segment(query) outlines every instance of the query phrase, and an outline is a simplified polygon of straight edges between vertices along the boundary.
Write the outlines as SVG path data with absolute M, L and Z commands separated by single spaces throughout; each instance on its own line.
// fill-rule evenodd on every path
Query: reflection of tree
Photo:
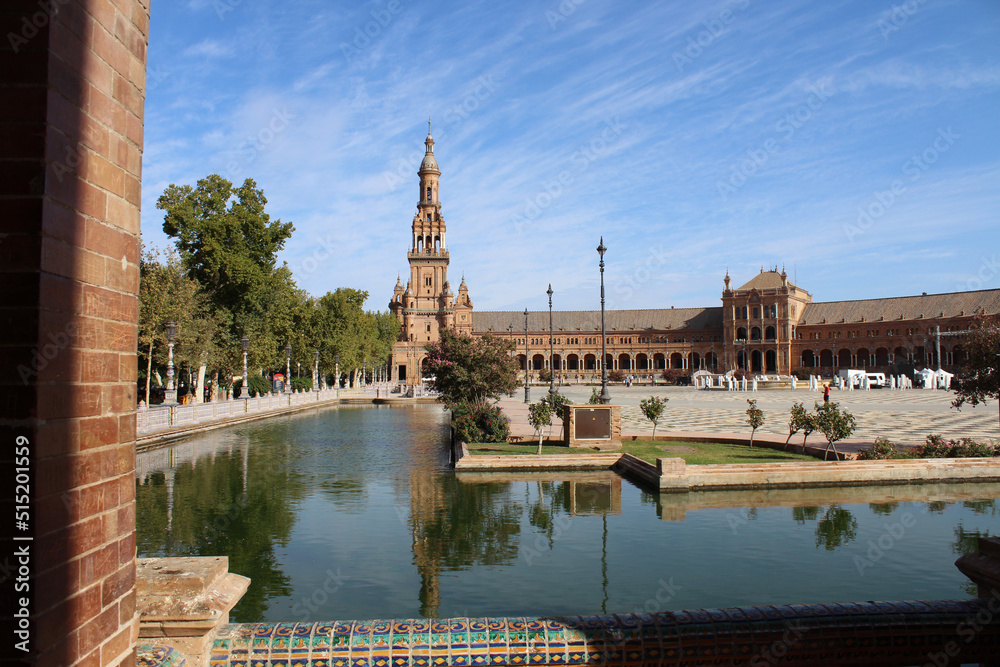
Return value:
M 815 521 L 818 516 L 820 507 L 815 506 L 806 506 L 802 507 L 792 507 L 792 516 L 796 523 L 803 524 L 807 521 Z
M 301 486 L 289 471 L 287 449 L 280 447 L 266 447 L 250 454 L 246 478 L 241 452 L 218 451 L 214 456 L 200 459 L 192 465 L 186 464 L 176 469 L 173 491 L 172 526 L 168 529 L 166 492 L 162 472 L 152 475 L 148 483 L 138 485 L 136 494 L 137 524 L 142 526 L 137 536 L 137 549 L 140 556 L 228 556 L 231 571 L 251 578 L 251 587 L 230 615 L 235 622 L 261 621 L 269 599 L 292 593 L 288 577 L 279 569 L 274 550 L 275 543 L 286 544 L 294 523 L 293 501 L 302 497 Z
M 979 537 L 990 537 L 990 531 L 983 532 L 978 530 L 966 531 L 961 522 L 954 530 L 955 539 L 952 545 L 953 552 L 961 556 L 979 554 Z M 962 590 L 975 598 L 978 594 L 978 587 L 974 582 L 966 581 L 962 584 Z M 967 506 L 974 505 L 982 508 L 981 502 L 992 509 L 995 501 L 989 500 L 987 501 L 968 501 L 962 504 Z M 971 508 L 976 512 L 976 507 Z
M 889 516 L 898 509 L 899 503 L 897 502 L 889 502 L 885 503 L 869 503 L 869 507 L 875 516 Z
M 931 513 L 940 514 L 944 512 L 944 511 L 951 503 L 946 502 L 942 501 L 932 501 L 925 504 L 927 511 Z
M 559 513 L 568 514 L 570 510 L 570 482 L 562 482 L 558 483 L 538 481 L 537 486 L 537 498 L 532 502 L 528 511 L 529 523 L 545 535 L 548 540 L 550 551 L 553 545 L 555 526 L 554 516 Z
M 838 547 L 847 545 L 856 537 L 858 524 L 852 513 L 838 505 L 831 505 L 827 510 L 823 518 L 817 522 L 816 531 L 816 547 L 822 546 L 828 550 L 832 550 Z
M 414 562 L 421 576 L 421 614 L 426 617 L 437 617 L 440 600 L 438 575 L 443 570 L 462 570 L 474 565 L 506 565 L 514 561 L 518 553 L 517 543 L 523 506 L 512 500 L 510 483 L 460 484 L 453 474 L 442 474 L 435 471 L 415 469 L 410 478 L 410 525 L 413 538 Z
M 990 498 L 989 500 L 963 501 L 963 507 L 970 509 L 977 515 L 996 516 L 1000 509 L 996 505 L 996 500 Z

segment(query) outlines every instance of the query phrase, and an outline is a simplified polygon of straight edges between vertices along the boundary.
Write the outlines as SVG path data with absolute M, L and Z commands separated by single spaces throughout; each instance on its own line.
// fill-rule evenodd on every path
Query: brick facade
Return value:
M 134 590 L 136 567 L 134 485 L 136 346 L 141 161 L 146 52 L 149 16 L 148 0 L 7 0 L 0 11 L 0 85 L 4 102 L 0 112 L 0 194 L 5 212 L 0 227 L 0 269 L 3 273 L 3 374 L 0 378 L 0 403 L 10 431 L 7 442 L 26 442 L 31 471 L 31 526 L 17 535 L 33 537 L 32 542 L 4 540 L 5 557 L 26 543 L 30 551 L 30 655 L 15 654 L 35 665 L 134 665 L 138 626 Z M 17 601 L 10 578 L 4 578 L 3 615 L 9 622 Z M 4 468 L 10 472 L 12 446 L 4 446 Z M 12 632 L 5 632 L 9 655 Z
M 426 345 L 438 341 L 442 328 L 472 333 L 472 304 L 467 286 L 463 277 L 457 296 L 452 292 L 447 275 L 450 258 L 447 246 L 446 225 L 439 196 L 440 169 L 433 151 L 434 142 L 429 128 L 425 142 L 426 152 L 419 169 L 419 195 L 417 209 L 412 222 L 411 244 L 407 255 L 410 269 L 410 275 L 405 288 L 398 279 L 389 308 L 401 323 L 400 337 L 392 352 L 392 380 L 412 385 L 419 383 Z
M 811 294 L 790 282 L 784 270 L 765 270 L 735 290 L 726 274 L 720 307 L 607 311 L 607 368 L 641 376 L 658 374 L 667 367 L 689 373 L 700 369 L 722 372 L 740 368 L 762 374 L 802 373 L 832 375 L 840 368 L 859 368 L 885 372 L 936 366 L 940 347 L 940 366 L 953 372 L 963 364 L 962 334 L 972 323 L 976 312 L 1000 314 L 1000 290 L 992 290 L 831 302 L 814 302 Z M 554 365 L 559 377 L 567 381 L 593 381 L 600 373 L 601 338 L 600 311 L 555 311 L 553 318 Z M 488 333 L 514 341 L 522 371 L 524 367 L 526 340 L 523 312 L 476 312 L 473 323 L 476 336 Z M 532 372 L 550 368 L 549 314 L 543 310 L 528 313 L 527 354 Z

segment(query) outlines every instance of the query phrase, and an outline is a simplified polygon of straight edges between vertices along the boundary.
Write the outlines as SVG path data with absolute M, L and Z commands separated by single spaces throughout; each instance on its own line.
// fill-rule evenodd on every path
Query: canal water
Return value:
M 968 598 L 974 589 L 952 564 L 959 555 L 973 550 L 978 535 L 1000 534 L 1000 484 L 979 484 L 711 493 L 657 496 L 612 473 L 456 473 L 448 468 L 446 413 L 438 405 L 405 407 L 341 406 L 216 430 L 137 456 L 137 539 L 139 556 L 229 556 L 230 570 L 252 578 L 250 589 L 231 615 L 234 622 L 474 616 L 517 616 L 609 613 L 749 605 L 904 599 Z

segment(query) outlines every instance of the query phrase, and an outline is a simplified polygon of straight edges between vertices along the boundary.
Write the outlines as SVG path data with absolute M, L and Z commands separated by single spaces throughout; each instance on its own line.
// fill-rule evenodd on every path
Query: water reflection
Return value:
M 947 553 L 964 553 L 996 524 L 998 485 L 945 485 L 722 492 L 659 495 L 646 492 L 612 473 L 454 473 L 447 466 L 445 417 L 440 408 L 398 409 L 352 406 L 319 411 L 217 431 L 137 457 L 137 542 L 139 555 L 228 555 L 232 571 L 251 577 L 251 588 L 231 617 L 236 621 L 596 613 L 644 609 L 651 604 L 679 608 L 846 600 L 958 596 L 964 589 Z M 869 545 L 908 512 L 916 518 L 896 548 L 875 560 L 866 555 Z M 799 572 L 774 567 L 775 558 L 810 565 Z M 826 571 L 837 589 L 808 573 Z M 649 597 L 660 581 L 671 593 Z M 867 558 L 865 571 L 855 570 L 856 558 Z

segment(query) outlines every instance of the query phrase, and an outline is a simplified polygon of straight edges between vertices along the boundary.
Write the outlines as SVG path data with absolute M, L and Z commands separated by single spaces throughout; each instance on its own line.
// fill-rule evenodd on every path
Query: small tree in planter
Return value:
M 549 404 L 551 415 L 559 416 L 561 419 L 563 412 L 563 406 L 571 405 L 572 401 L 558 392 L 550 392 L 541 400 Z M 551 424 L 550 422 L 549 434 L 551 437 Z
M 597 387 L 593 387 L 591 395 L 588 401 L 588 404 L 597 405 L 603 404 L 602 403 L 600 395 L 601 393 Z
M 823 433 L 829 442 L 823 456 L 826 461 L 828 450 L 832 447 L 839 461 L 839 453 L 835 447 L 835 443 L 848 437 L 853 433 L 856 427 L 856 419 L 849 411 L 839 409 L 839 404 L 834 402 L 821 404 L 815 403 L 813 418 L 815 429 Z
M 664 412 L 665 404 L 670 399 L 651 396 L 651 398 L 640 400 L 640 408 L 645 418 L 653 423 L 653 438 L 655 441 L 655 433 L 659 420 Z
M 529 422 L 538 437 L 538 446 L 537 455 L 542 454 L 542 432 L 546 426 L 551 424 L 551 409 L 549 403 L 544 399 L 529 406 Z
M 752 429 L 750 443 L 750 448 L 753 448 L 753 440 L 755 432 L 758 428 L 764 424 L 765 420 L 763 411 L 756 406 L 756 399 L 747 399 L 749 406 L 746 411 L 748 424 L 750 425 Z
M 803 430 L 804 435 L 802 448 L 804 453 L 806 437 L 814 430 L 813 419 L 801 402 L 792 404 L 789 421 L 789 434 L 785 444 L 786 449 L 792 436 L 798 432 Z

